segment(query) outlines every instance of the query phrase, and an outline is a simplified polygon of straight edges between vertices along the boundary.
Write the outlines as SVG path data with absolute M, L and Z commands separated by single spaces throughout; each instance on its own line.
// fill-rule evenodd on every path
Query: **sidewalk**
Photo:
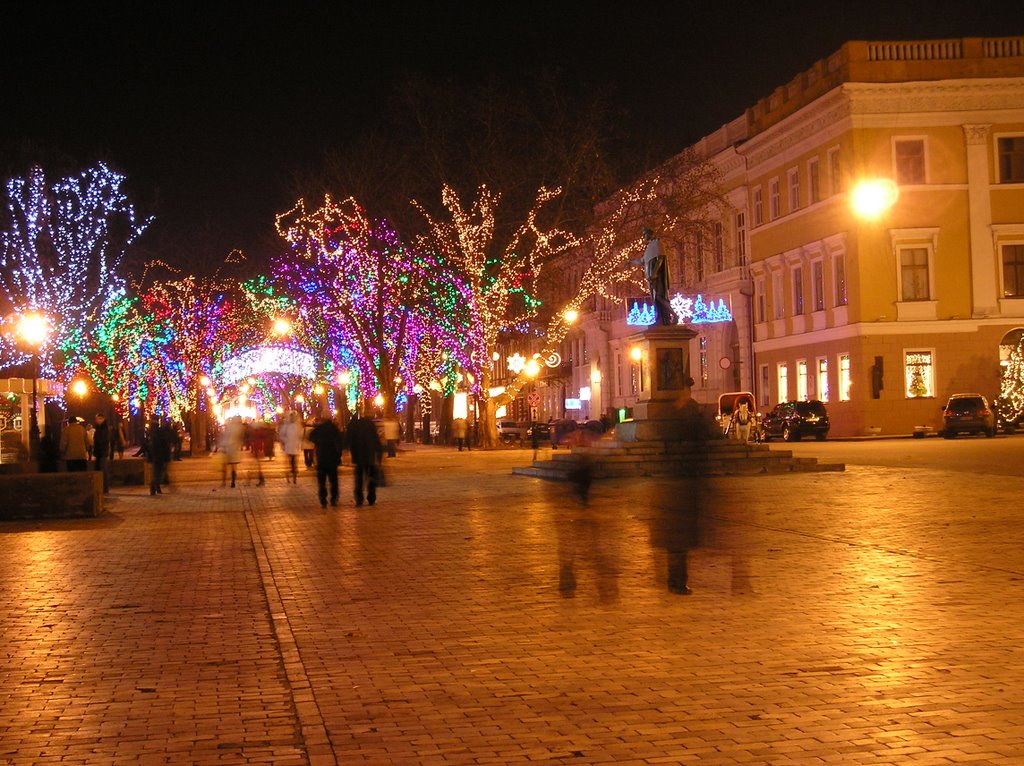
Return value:
M 146 487 L 113 489 L 108 513 L 97 519 L 0 525 L 0 764 L 802 764 L 1017 764 L 1024 759 L 1024 670 L 1019 656 L 1024 622 L 1024 532 L 1018 518 L 1024 479 L 972 483 L 962 474 L 849 466 L 847 472 L 723 478 L 696 485 L 665 479 L 597 482 L 584 508 L 563 485 L 510 475 L 533 457 L 530 450 L 471 451 L 415 446 L 386 461 L 389 479 L 375 507 L 354 507 L 348 467 L 343 468 L 341 507 L 320 510 L 311 470 L 295 485 L 284 483 L 282 455 L 266 466 L 264 488 L 247 477 L 236 490 L 221 488 L 215 456 L 173 463 L 171 490 L 151 498 Z M 681 559 L 688 564 L 690 595 L 677 593 Z M 698 525 L 687 509 L 694 494 L 705 502 Z

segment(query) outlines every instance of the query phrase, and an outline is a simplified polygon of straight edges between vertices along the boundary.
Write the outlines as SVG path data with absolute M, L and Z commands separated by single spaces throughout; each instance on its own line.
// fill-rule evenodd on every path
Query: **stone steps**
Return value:
M 702 442 L 668 441 L 646 441 L 630 442 L 602 439 L 588 446 L 573 447 L 571 451 L 553 453 L 551 460 L 535 461 L 529 466 L 514 468 L 512 473 L 555 481 L 569 481 L 571 473 L 582 464 L 588 464 L 593 479 L 647 476 L 695 475 L 712 476 L 776 474 L 801 472 L 844 471 L 844 464 L 821 464 L 814 458 L 795 458 L 791 450 L 773 449 L 766 444 L 746 444 L 725 440 Z

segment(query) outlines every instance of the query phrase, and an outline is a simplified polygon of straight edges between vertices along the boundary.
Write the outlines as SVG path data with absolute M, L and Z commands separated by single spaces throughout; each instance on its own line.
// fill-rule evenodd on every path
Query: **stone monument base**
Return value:
M 689 357 L 689 341 L 697 335 L 691 328 L 681 325 L 654 325 L 628 339 L 640 364 L 641 380 L 641 393 L 633 409 L 633 418 L 616 425 L 614 438 L 619 441 L 703 441 L 713 437 L 717 429 L 710 427 L 701 405 L 692 399 Z

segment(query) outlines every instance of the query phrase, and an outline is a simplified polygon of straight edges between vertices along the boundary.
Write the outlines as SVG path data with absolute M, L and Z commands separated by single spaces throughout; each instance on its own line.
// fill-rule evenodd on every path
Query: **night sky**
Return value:
M 38 157 L 79 169 L 100 157 L 128 175 L 132 197 L 144 212 L 160 215 L 165 231 L 208 231 L 211 251 L 254 248 L 272 232 L 274 214 L 293 203 L 291 179 L 296 169 L 315 165 L 325 147 L 342 143 L 373 122 L 394 83 L 412 72 L 469 84 L 486 75 L 513 81 L 531 69 L 557 70 L 568 87 L 597 84 L 615 88 L 620 115 L 639 143 L 655 147 L 666 157 L 719 127 L 848 40 L 994 36 L 1024 34 L 1020 11 L 996 13 L 993 4 L 937 1 L 928 3 L 680 2 L 614 3 L 561 1 L 498 3 L 486 0 L 476 3 L 435 3 L 406 8 L 388 1 L 363 4 L 281 2 L 270 11 L 255 3 L 207 3 L 205 7 L 184 3 L 82 4 L 76 9 L 7 10 L 0 35 L 3 87 L 0 127 L 0 170 L 21 174 L 28 159 Z

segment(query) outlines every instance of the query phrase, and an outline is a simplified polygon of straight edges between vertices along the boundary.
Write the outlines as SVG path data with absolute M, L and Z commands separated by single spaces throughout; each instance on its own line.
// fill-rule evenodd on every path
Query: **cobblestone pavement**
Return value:
M 278 457 L 261 488 L 248 472 L 237 489 L 221 488 L 212 457 L 174 463 L 174 485 L 155 498 L 142 488 L 115 488 L 106 514 L 94 520 L 0 524 L 0 764 L 715 764 L 1018 764 L 1024 762 L 1024 530 L 1019 520 L 1024 479 L 850 466 L 845 473 L 720 478 L 696 485 L 666 479 L 598 482 L 583 507 L 566 487 L 509 474 L 530 457 L 527 451 L 463 452 L 418 446 L 386 462 L 390 480 L 376 506 L 355 508 L 344 467 L 342 505 L 321 510 L 310 471 L 295 486 L 284 482 Z M 690 595 L 680 594 L 683 563 L 688 563 Z

